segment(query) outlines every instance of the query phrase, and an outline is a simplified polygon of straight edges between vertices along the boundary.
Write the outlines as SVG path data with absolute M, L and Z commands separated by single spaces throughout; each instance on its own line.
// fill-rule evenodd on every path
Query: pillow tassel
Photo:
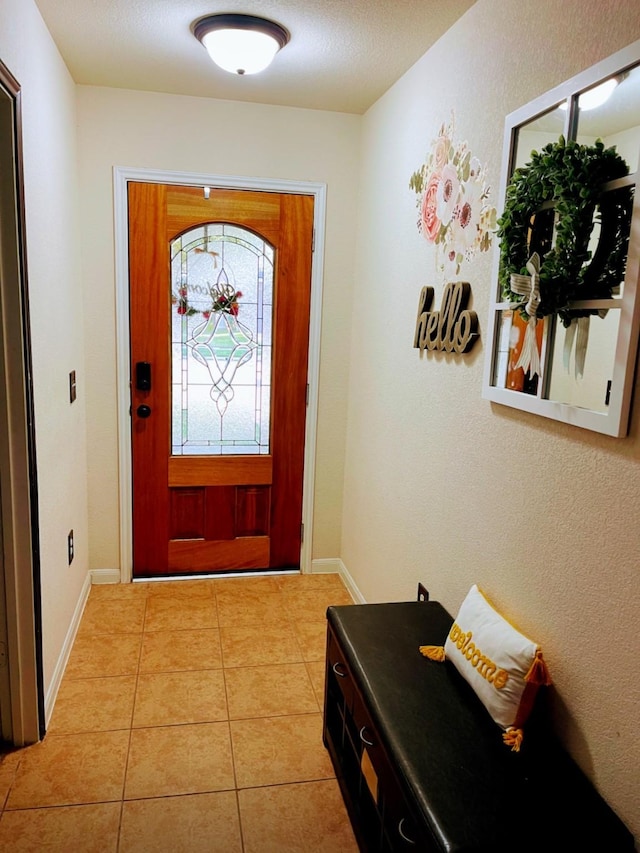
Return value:
M 503 740 L 505 744 L 511 747 L 512 751 L 519 752 L 523 737 L 523 732 L 521 728 L 510 727 L 503 735 Z
M 429 659 L 440 662 L 445 660 L 445 651 L 443 646 L 426 645 L 418 647 L 421 654 Z
M 548 669 L 544 660 L 541 649 L 537 649 L 534 659 L 527 673 L 524 678 L 525 681 L 536 685 L 543 685 L 547 686 L 552 684 Z

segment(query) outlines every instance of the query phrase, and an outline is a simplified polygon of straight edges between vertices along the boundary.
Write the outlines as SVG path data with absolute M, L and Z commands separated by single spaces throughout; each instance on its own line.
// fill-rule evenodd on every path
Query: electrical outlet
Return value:
M 74 558 L 74 535 L 73 530 L 70 530 L 68 537 L 68 563 L 70 566 Z

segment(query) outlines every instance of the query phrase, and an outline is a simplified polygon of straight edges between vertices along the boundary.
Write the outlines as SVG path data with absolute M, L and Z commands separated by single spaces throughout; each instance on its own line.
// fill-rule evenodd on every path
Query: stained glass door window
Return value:
M 171 242 L 172 362 L 172 455 L 191 455 L 269 454 L 274 251 L 271 245 L 250 230 L 227 224 L 206 224 L 189 230 Z

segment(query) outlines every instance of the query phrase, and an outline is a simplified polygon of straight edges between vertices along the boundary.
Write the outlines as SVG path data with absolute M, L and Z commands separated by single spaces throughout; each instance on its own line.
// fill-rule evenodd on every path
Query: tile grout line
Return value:
M 244 853 L 245 849 L 242 815 L 240 805 L 235 753 L 233 745 L 233 739 L 231 729 L 231 720 L 224 653 L 222 641 L 222 635 L 219 617 L 218 598 L 214 593 L 218 631 L 218 641 L 220 645 L 220 656 L 225 694 L 225 699 L 227 710 L 227 719 L 228 723 L 232 765 L 234 777 L 236 811 L 238 819 L 238 828 L 240 836 L 241 853 Z
M 138 654 L 138 659 L 136 668 L 134 689 L 130 720 L 128 744 L 123 777 L 122 788 L 122 794 L 116 842 L 116 853 L 119 853 L 122 833 L 125 799 L 125 794 L 130 755 L 136 704 L 142 654 L 144 642 L 147 613 L 149 591 L 147 586 L 144 597 L 145 604 Z
M 216 621 L 218 628 L 218 639 L 222 674 L 225 697 L 226 715 L 226 720 L 228 729 L 229 743 L 233 773 L 234 789 L 237 793 L 238 787 L 235 756 L 233 746 L 233 740 L 231 730 L 231 723 L 226 673 L 224 662 L 224 654 L 222 644 L 217 596 L 214 591 L 214 605 L 216 609 Z
M 235 795 L 236 807 L 238 818 L 238 824 L 240 836 L 240 841 L 241 849 L 242 853 L 245 853 L 245 845 L 243 827 L 242 816 L 240 806 L 240 796 L 239 798 L 240 791 L 236 786 Z

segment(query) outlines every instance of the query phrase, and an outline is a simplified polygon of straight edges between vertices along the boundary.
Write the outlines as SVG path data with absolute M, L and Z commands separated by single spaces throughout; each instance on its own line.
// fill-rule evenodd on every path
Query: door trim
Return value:
M 0 260 L 0 473 L 2 481 L 0 500 L 0 520 L 3 552 L 0 556 L 0 618 L 7 618 L 0 635 L 8 647 L 2 673 L 1 718 L 1 737 L 19 747 L 36 742 L 45 735 L 39 527 L 36 451 L 27 260 L 22 139 L 21 86 L 0 60 L 0 97 L 11 106 L 11 115 L 2 117 L 4 135 L 0 150 L 0 158 L 9 176 L 0 189 L 0 217 L 3 221 Z
M 130 343 L 129 314 L 127 183 L 131 181 L 273 192 L 314 196 L 314 250 L 312 260 L 308 371 L 309 389 L 305 433 L 302 520 L 305 533 L 301 546 L 300 565 L 302 573 L 311 572 L 313 519 L 320 355 L 320 345 L 326 202 L 326 184 L 322 183 L 241 177 L 117 167 L 114 171 L 114 185 L 117 381 L 120 532 L 120 573 L 122 582 L 131 582 L 133 565 L 132 513 L 132 482 L 129 347 Z

